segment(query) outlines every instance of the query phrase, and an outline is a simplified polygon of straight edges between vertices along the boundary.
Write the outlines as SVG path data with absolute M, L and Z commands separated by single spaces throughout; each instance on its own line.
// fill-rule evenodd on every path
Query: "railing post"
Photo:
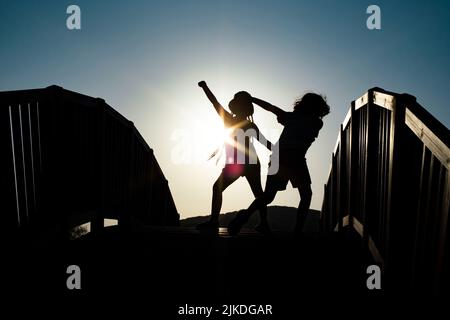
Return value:
M 329 191 L 331 196 L 330 201 L 330 212 L 329 227 L 331 231 L 335 231 L 334 230 L 335 227 L 334 222 L 336 218 L 336 207 L 335 203 L 336 195 L 336 184 L 335 182 L 336 178 L 335 173 L 336 169 L 336 165 L 335 156 L 333 152 L 331 162 L 331 174 L 330 185 L 330 189 Z
M 373 184 L 374 180 L 374 172 L 375 166 L 371 166 L 379 161 L 378 156 L 374 150 L 377 142 L 374 129 L 375 129 L 374 116 L 375 109 L 374 104 L 374 92 L 371 88 L 368 92 L 368 99 L 366 108 L 367 112 L 366 131 L 366 135 L 365 150 L 364 154 L 365 158 L 364 192 L 365 193 L 364 197 L 363 212 L 364 215 L 363 222 L 364 227 L 363 232 L 363 244 L 364 248 L 368 248 L 369 244 L 370 228 L 374 212 L 374 206 L 376 198 L 376 195 L 374 191 L 375 186 Z
M 164 191 L 164 212 L 161 223 L 164 227 L 165 226 L 168 220 L 167 218 L 168 212 L 168 193 L 169 191 L 168 180 L 165 179 L 164 182 L 164 188 L 165 186 L 163 193 Z
M 371 118 L 370 114 L 373 107 L 373 91 L 369 90 L 367 94 L 368 95 L 366 108 L 367 112 L 366 129 L 366 135 L 365 150 L 364 154 L 365 158 L 365 164 L 364 187 L 364 197 L 363 224 L 364 227 L 363 232 L 363 244 L 364 248 L 368 248 L 368 244 L 370 219 L 369 208 L 368 204 L 370 196 L 371 196 L 368 191 L 369 180 L 368 178 L 370 171 L 369 165 L 370 159 L 369 148 L 371 140 L 370 134 L 371 132 L 370 124 Z
M 65 178 L 64 174 L 56 174 L 56 172 L 66 172 L 63 168 L 63 162 L 59 161 L 61 154 L 65 152 L 66 145 L 64 140 L 64 136 L 60 133 L 61 128 L 60 124 L 63 120 L 61 116 L 61 112 L 63 103 L 62 96 L 62 88 L 58 86 L 51 86 L 46 89 L 49 99 L 48 111 L 50 116 L 47 120 L 50 128 L 47 138 L 49 138 L 47 149 L 49 149 L 47 168 L 52 168 L 51 173 L 46 178 L 46 197 L 45 201 L 48 214 L 47 218 L 49 222 L 57 225 L 57 233 L 63 237 L 70 237 L 69 227 L 70 227 L 67 215 L 63 208 L 65 208 L 64 201 L 66 197 L 65 192 L 56 186 L 62 186 Z
M 446 244 L 446 234 L 449 235 L 449 224 L 450 202 L 450 171 L 447 170 L 445 177 L 443 201 L 441 215 L 442 213 L 439 229 L 439 235 L 438 250 L 437 248 L 438 255 L 436 265 L 436 271 L 434 281 L 434 289 L 435 293 L 443 293 L 444 289 L 449 290 L 448 286 L 450 281 L 448 273 L 449 272 L 447 269 L 447 279 L 445 279 L 445 268 L 449 261 L 445 261 L 446 257 L 445 256 L 446 254 L 448 258 L 450 248 L 446 247 L 449 243 Z M 440 281 L 443 277 L 448 283 L 443 283 Z
M 405 122 L 405 107 L 397 96 L 393 110 L 391 121 L 390 149 L 389 168 L 389 182 L 387 206 L 388 211 L 386 225 L 386 258 L 385 262 L 386 274 L 387 279 L 386 283 L 392 283 L 397 288 L 407 289 L 407 282 L 405 276 L 401 273 L 406 271 L 401 269 L 401 263 L 396 263 L 396 261 L 401 262 L 405 253 L 402 254 L 402 220 L 400 214 L 402 211 L 402 195 L 403 191 L 401 187 L 402 181 L 404 177 L 402 166 L 403 166 L 403 155 L 404 153 L 402 139 L 403 141 Z
M 356 197 L 358 190 L 356 190 L 357 182 L 356 184 L 358 162 L 357 161 L 357 155 L 358 145 L 359 141 L 357 127 L 358 129 L 358 120 L 355 114 L 355 101 L 352 101 L 351 105 L 350 128 L 351 132 L 349 149 L 350 147 L 350 163 L 349 186 L 349 227 L 353 227 L 353 218 L 355 213 L 354 210 L 356 210 Z
M 340 132 L 339 157 L 338 161 L 339 165 L 339 169 L 337 173 L 338 181 L 337 180 L 338 188 L 338 192 L 339 196 L 337 200 L 338 224 L 338 230 L 341 231 L 343 227 L 343 219 L 345 214 L 343 206 L 343 199 L 345 199 L 347 195 L 343 193 L 346 191 L 344 184 L 345 173 L 343 172 L 345 167 L 345 163 L 346 145 L 343 133 L 343 126 L 341 123 L 340 128 Z
M 91 223 L 91 232 L 95 233 L 102 232 L 104 225 L 104 203 L 105 201 L 104 196 L 105 188 L 104 184 L 105 176 L 105 166 L 104 166 L 106 157 L 105 156 L 105 121 L 104 100 L 98 98 L 97 101 L 98 102 L 97 107 L 97 114 L 100 120 L 99 130 L 97 130 L 97 139 L 99 143 L 100 147 L 99 154 L 99 161 L 97 162 L 98 170 L 97 187 L 97 191 L 99 195 L 99 199 Z
M 156 163 L 157 163 L 155 158 L 153 149 L 151 149 L 150 152 L 150 187 L 148 196 L 149 202 L 149 212 L 147 212 L 146 221 L 146 223 L 151 223 L 152 221 L 152 216 L 151 216 L 153 212 L 155 202 L 153 196 L 154 189 L 155 169 Z
M 128 175 L 127 188 L 125 206 L 126 207 L 122 208 L 119 214 L 119 222 L 118 220 L 119 228 L 123 231 L 129 231 L 131 227 L 132 218 L 133 212 L 133 179 L 135 157 L 135 143 L 134 124 L 130 121 L 128 126 L 129 134 L 128 140 L 129 142 L 128 150 L 129 156 L 128 161 L 128 169 L 127 167 Z
M 327 209 L 326 209 L 328 201 L 327 196 L 327 189 L 326 184 L 324 184 L 323 189 L 323 195 L 322 208 L 320 213 L 320 217 L 319 230 L 321 232 L 329 231 L 325 228 L 326 223 L 326 219 Z

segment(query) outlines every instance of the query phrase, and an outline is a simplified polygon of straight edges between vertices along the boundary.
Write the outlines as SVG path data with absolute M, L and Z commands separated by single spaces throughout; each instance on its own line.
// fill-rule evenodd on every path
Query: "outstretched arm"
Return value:
M 221 104 L 218 101 L 207 85 L 205 81 L 200 81 L 198 84 L 204 91 L 206 95 L 210 101 L 213 105 L 218 114 L 224 119 L 224 121 L 228 120 L 233 117 L 232 116 L 229 112 L 225 110 Z
M 256 125 L 256 124 L 253 123 L 251 128 L 254 130 L 255 130 L 256 137 L 260 144 L 267 148 L 268 150 L 272 150 L 272 143 L 268 140 L 266 138 Z
M 273 113 L 278 117 L 282 117 L 284 115 L 285 111 L 263 100 L 253 97 L 252 98 L 252 102 L 258 105 L 264 109 Z
M 269 150 L 272 150 L 272 143 L 268 140 L 266 138 L 262 133 L 262 132 L 258 130 L 258 141 L 265 147 Z

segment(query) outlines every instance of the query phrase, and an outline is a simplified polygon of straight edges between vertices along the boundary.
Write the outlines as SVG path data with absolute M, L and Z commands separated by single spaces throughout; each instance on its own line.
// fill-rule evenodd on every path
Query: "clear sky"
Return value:
M 419 102 L 448 127 L 450 123 L 448 96 L 450 89 L 450 1 L 373 1 L 266 1 L 260 0 L 218 1 L 9 1 L 2 0 L 0 4 L 0 90 L 28 89 L 56 84 L 73 91 L 104 98 L 107 102 L 134 123 L 152 148 L 169 182 L 181 218 L 209 214 L 212 185 L 222 168 L 205 159 L 217 146 L 216 136 L 222 124 L 196 82 L 204 79 L 225 106 L 236 91 L 245 90 L 289 111 L 293 101 L 309 90 L 325 94 L 333 112 L 324 119 L 324 127 L 307 155 L 313 182 L 313 208 L 321 209 L 323 185 L 327 178 L 331 156 L 339 128 L 351 101 L 373 86 L 415 95 Z M 241 179 L 225 191 L 222 213 L 247 207 L 253 198 L 245 180 Z M 266 135 L 276 141 L 281 129 L 272 115 L 256 109 L 255 122 Z M 66 29 L 66 7 L 75 3 L 81 7 L 81 30 Z M 381 30 L 368 30 L 366 26 L 366 9 L 371 3 L 381 7 Z M 279 194 L 273 204 L 297 206 L 299 199 L 298 193 L 290 188 Z M 260 152 L 263 166 L 267 165 L 268 153 Z M 183 149 L 191 152 L 180 160 L 179 152 Z

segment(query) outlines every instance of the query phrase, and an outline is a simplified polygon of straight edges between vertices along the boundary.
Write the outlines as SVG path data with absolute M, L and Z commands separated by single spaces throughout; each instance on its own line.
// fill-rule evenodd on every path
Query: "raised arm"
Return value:
M 207 85 L 205 81 L 199 81 L 198 86 L 202 88 L 210 101 L 213 105 L 218 114 L 222 117 L 224 121 L 229 121 L 232 116 L 229 112 L 225 110 L 221 104 L 218 101 Z
M 252 102 L 258 105 L 264 109 L 273 113 L 278 117 L 282 117 L 284 115 L 285 111 L 263 100 L 253 97 L 252 98 Z

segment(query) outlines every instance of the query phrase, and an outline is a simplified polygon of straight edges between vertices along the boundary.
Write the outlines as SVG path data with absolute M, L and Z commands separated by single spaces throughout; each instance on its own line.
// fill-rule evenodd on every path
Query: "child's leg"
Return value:
M 263 195 L 263 191 L 261 183 L 260 167 L 259 166 L 256 168 L 251 170 L 246 176 L 246 178 L 256 199 L 262 197 Z M 267 206 L 268 205 L 264 204 L 258 207 L 258 208 L 260 215 L 260 221 L 261 225 L 266 225 L 268 224 L 267 217 Z
M 251 204 L 246 211 L 245 211 L 248 216 L 250 216 L 257 210 L 261 210 L 261 208 L 267 207 L 267 205 L 273 201 L 277 193 L 277 189 L 268 189 L 266 188 L 261 197 L 255 199 Z
M 308 183 L 303 183 L 305 184 L 300 184 L 298 188 L 300 196 L 300 202 L 297 211 L 297 221 L 295 231 L 300 233 L 303 229 L 306 217 L 309 212 L 309 211 L 312 195 L 311 185 Z
M 223 172 L 222 172 L 216 181 L 213 186 L 212 204 L 211 209 L 211 216 L 210 220 L 213 222 L 218 222 L 219 217 L 222 204 L 222 192 L 230 185 L 240 177 L 238 176 L 230 176 Z
M 255 210 L 260 210 L 268 205 L 267 204 L 271 202 L 274 198 L 277 192 L 276 189 L 268 191 L 266 190 L 261 197 L 255 199 L 252 203 L 247 210 L 243 210 L 239 211 L 235 218 L 232 220 L 228 226 L 228 232 L 233 235 L 238 234 L 242 226 L 246 223 Z
M 231 234 L 238 234 L 242 226 L 250 217 L 256 210 L 261 210 L 274 200 L 276 194 L 281 188 L 286 186 L 288 180 L 283 175 L 279 174 L 280 175 L 268 175 L 267 178 L 265 190 L 261 196 L 256 198 L 248 208 L 247 210 L 241 210 L 236 217 L 232 220 L 228 226 L 228 232 Z

